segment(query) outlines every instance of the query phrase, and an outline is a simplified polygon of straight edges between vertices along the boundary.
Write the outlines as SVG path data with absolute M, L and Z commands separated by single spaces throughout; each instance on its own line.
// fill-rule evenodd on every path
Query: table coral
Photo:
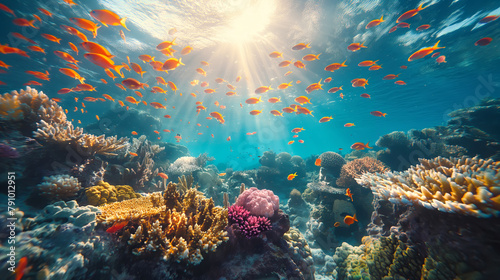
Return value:
M 97 206 L 109 203 L 131 199 L 140 197 L 142 196 L 134 192 L 133 188 L 127 185 L 118 185 L 114 186 L 104 181 L 100 181 L 97 185 L 89 188 L 85 191 L 88 200 L 91 205 Z
M 220 207 L 215 207 L 212 199 L 208 199 L 200 192 L 192 188 L 181 194 L 177 189 L 177 184 L 170 182 L 162 196 L 157 193 L 149 196 L 114 203 L 100 207 L 103 213 L 97 217 L 99 221 L 114 222 L 128 220 L 128 225 L 124 227 L 119 236 L 127 245 L 129 250 L 135 255 L 163 257 L 163 259 L 191 265 L 199 265 L 203 259 L 203 253 L 213 252 L 220 244 L 228 239 L 225 229 L 227 222 L 227 210 Z
M 444 212 L 459 213 L 484 218 L 495 216 L 500 216 L 500 162 L 466 157 L 445 159 L 447 158 L 438 157 L 432 160 L 420 159 L 420 164 L 412 167 L 405 172 L 388 172 L 384 174 L 365 174 L 355 180 L 361 184 L 370 187 L 375 194 L 394 203 L 407 204 L 417 204 L 430 209 L 434 208 Z

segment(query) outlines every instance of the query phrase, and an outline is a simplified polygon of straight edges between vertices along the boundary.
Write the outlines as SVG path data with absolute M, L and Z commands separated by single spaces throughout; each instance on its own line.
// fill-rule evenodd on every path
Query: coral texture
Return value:
M 248 210 L 251 214 L 259 216 L 263 216 L 268 218 L 273 216 L 275 212 L 279 209 L 279 197 L 275 195 L 272 191 L 268 190 L 259 190 L 254 187 L 246 190 L 237 198 L 236 205 L 241 206 Z
M 225 228 L 227 224 L 227 210 L 220 207 L 215 207 L 212 200 L 205 198 L 203 194 L 192 188 L 183 193 L 178 192 L 176 183 L 169 183 L 162 197 L 157 194 L 146 197 L 113 203 L 100 208 L 103 212 L 97 219 L 101 221 L 128 221 L 128 225 L 121 232 L 120 238 L 128 244 L 128 248 L 133 254 L 141 256 L 155 256 L 185 264 L 194 265 L 200 264 L 203 259 L 203 253 L 213 252 L 223 242 L 227 240 Z
M 339 154 L 334 152 L 329 151 L 321 154 L 319 158 L 321 159 L 321 166 L 326 172 L 331 174 L 335 177 L 339 177 L 341 169 L 341 168 L 346 162 L 344 158 L 340 155 Z
M 62 200 L 67 200 L 76 197 L 78 193 L 81 189 L 81 186 L 77 179 L 68 175 L 53 175 L 55 176 L 44 177 L 42 182 L 37 187 L 40 193 L 49 200 L 53 201 Z
M 174 163 L 172 163 L 168 169 L 168 173 L 172 174 L 173 175 L 177 175 L 188 174 L 201 169 L 196 158 L 187 156 L 185 157 L 181 157 L 177 159 Z
M 249 211 L 245 209 L 241 206 L 234 205 L 228 208 L 228 218 L 229 224 L 237 224 L 238 227 L 242 234 L 249 238 L 257 236 L 264 231 L 271 230 L 271 224 L 268 218 L 260 216 L 251 215 Z
M 355 179 L 360 177 L 363 173 L 383 173 L 389 171 L 382 162 L 373 158 L 369 157 L 364 157 L 362 158 L 353 160 L 348 162 L 344 165 L 342 167 L 340 175 L 336 182 L 337 186 L 347 187 L 351 187 L 356 184 Z
M 104 204 L 109 203 L 131 199 L 141 197 L 141 195 L 135 193 L 131 186 L 125 185 L 118 185 L 114 186 L 104 181 L 100 181 L 97 185 L 86 189 L 85 193 L 90 204 L 95 206 L 99 206 Z
M 420 164 L 412 167 L 404 172 L 388 172 L 384 174 L 365 174 L 355 180 L 360 184 L 370 187 L 375 194 L 394 203 L 409 204 L 418 204 L 430 209 L 434 208 L 444 212 L 458 213 L 485 218 L 493 216 L 500 216 L 500 162 L 466 157 L 449 159 L 438 157 L 432 160 L 420 159 Z

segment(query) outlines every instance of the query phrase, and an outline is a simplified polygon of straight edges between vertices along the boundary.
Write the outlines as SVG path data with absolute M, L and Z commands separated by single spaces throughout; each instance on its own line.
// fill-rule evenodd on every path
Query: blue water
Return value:
M 117 104 L 110 102 L 85 102 L 88 113 L 73 112 L 75 105 L 79 110 L 84 96 L 101 97 L 104 93 L 123 101 L 127 95 L 148 102 L 156 101 L 167 105 L 167 110 L 155 110 L 151 106 L 126 104 L 158 117 L 162 126 L 149 128 L 160 131 L 160 140 L 150 137 L 151 141 L 174 142 L 175 133 L 183 135 L 180 144 L 187 146 L 193 156 L 205 152 L 216 158 L 215 163 L 224 163 L 241 170 L 257 165 L 259 155 L 268 150 L 307 157 L 330 150 L 348 153 L 352 144 L 358 142 L 374 144 L 380 136 L 398 130 L 418 129 L 446 124 L 449 111 L 476 105 L 483 97 L 500 97 L 500 75 L 499 20 L 484 24 L 477 24 L 482 17 L 500 13 L 499 1 L 262 1 L 207 1 L 197 5 L 191 1 L 79 1 L 77 6 L 70 7 L 61 1 L 3 1 L 20 17 L 31 19 L 34 12 L 42 18 L 42 23 L 36 22 L 37 29 L 15 26 L 11 15 L 0 11 L 1 43 L 27 50 L 29 43 L 11 38 L 9 32 L 18 32 L 36 41 L 46 54 L 28 51 L 30 59 L 13 54 L 1 55 L 0 59 L 13 67 L 5 74 L 0 74 L 2 92 L 23 88 L 23 83 L 35 79 L 23 71 L 49 71 L 51 81 L 41 81 L 44 86 L 32 86 L 52 97 L 62 98 L 61 106 L 68 109 L 68 118 L 81 127 L 97 122 L 95 115 L 102 116 Z M 78 38 L 63 31 L 58 25 L 77 27 L 68 20 L 73 16 L 92 20 L 88 13 L 94 9 L 110 9 L 127 18 L 128 32 L 120 26 L 101 27 L 95 40 L 89 31 L 81 30 L 89 40 L 104 45 L 114 56 L 115 65 L 126 61 L 126 55 L 147 72 L 142 79 L 138 73 L 121 70 L 125 75 L 155 87 L 157 75 L 174 82 L 179 89 L 175 95 L 169 88 L 167 94 L 152 94 L 149 89 L 141 90 L 145 98 L 140 98 L 131 90 L 123 91 L 113 84 L 123 81 L 120 77 L 112 81 L 101 68 L 86 60 Z M 148 54 L 163 62 L 168 58 L 155 50 L 156 44 L 176 37 L 175 57 L 179 58 L 181 49 L 189 44 L 195 49 L 181 58 L 184 65 L 166 74 L 153 71 L 151 67 L 138 59 L 139 55 Z M 77 72 L 86 78 L 86 82 L 96 87 L 96 92 L 74 92 L 64 95 L 55 94 L 60 88 L 76 86 L 79 82 L 58 72 L 67 63 L 52 53 L 56 50 L 68 52 L 80 61 Z M 271 116 L 268 111 L 289 106 L 299 95 L 307 95 L 313 104 L 305 106 L 314 111 L 313 116 L 286 114 L 282 117 Z M 319 61 L 306 62 L 306 70 L 291 66 L 284 68 L 277 67 L 282 58 L 273 59 L 267 55 L 274 51 L 283 52 L 283 58 L 297 60 L 308 54 L 321 54 Z M 438 64 L 430 56 L 408 63 L 407 58 L 417 50 L 434 45 L 438 41 L 447 63 Z M 388 33 L 399 15 L 422 4 L 428 7 L 406 21 L 411 27 Z M 245 105 L 246 98 L 258 96 L 253 93 L 258 86 L 270 86 L 274 89 L 262 95 L 263 100 L 273 97 L 281 97 L 282 103 L 271 104 L 266 101 L 255 105 Z M 334 80 L 308 95 L 303 91 L 308 85 L 328 77 Z M 375 72 L 356 65 L 363 60 L 378 60 L 383 68 Z M 190 80 L 208 81 L 216 93 L 206 95 L 200 85 L 190 86 Z M 216 85 L 215 78 L 223 78 L 236 87 L 238 96 L 228 97 L 226 83 Z M 332 73 L 322 70 L 327 64 L 345 61 L 348 66 Z M 225 125 L 205 118 L 213 111 L 220 111 L 226 120 Z M 366 78 L 369 82 L 365 89 L 352 87 L 349 82 L 355 78 Z M 381 80 L 386 74 L 399 74 L 406 86 L 395 85 L 393 80 Z M 131 131 L 142 129 L 150 124 L 131 128 L 127 131 L 114 131 L 107 134 L 131 137 Z M 352 53 L 345 48 L 353 42 L 363 43 L 369 47 Z M 383 15 L 385 22 L 366 31 L 365 24 Z M 40 33 L 49 33 L 62 39 L 60 45 L 42 38 Z M 310 49 L 294 52 L 290 47 L 301 42 L 312 44 Z M 343 86 L 343 99 L 326 91 L 333 86 Z M 484 37 L 490 37 L 494 40 L 487 46 L 475 46 L 474 42 Z M 44 7 L 55 15 L 52 19 L 41 14 L 36 7 Z M 293 86 L 285 90 L 276 89 L 279 83 L 294 81 Z M 207 110 L 196 114 L 195 101 L 202 101 Z M 297 126 L 306 129 L 293 139 L 291 130 Z M 71 50 L 67 42 L 73 42 L 80 49 L 79 56 Z M 372 110 L 387 113 L 386 118 L 369 115 Z M 317 123 L 323 116 L 334 116 L 333 120 L 326 123 Z M 424 31 L 414 30 L 422 24 L 431 24 L 430 28 Z M 194 70 L 200 67 L 207 71 L 207 77 L 203 77 Z M 245 25 L 234 33 L 234 22 Z M 119 30 L 124 30 L 127 42 L 120 39 Z M 215 100 L 228 108 L 222 110 L 214 105 Z M 253 117 L 249 112 L 257 109 L 263 113 Z M 172 36 L 167 33 L 174 27 L 179 31 Z M 201 60 L 210 62 L 209 68 L 200 64 Z M 371 99 L 359 97 L 363 93 L 371 94 Z M 344 127 L 344 123 L 354 123 L 355 127 Z M 174 133 L 163 133 L 162 129 L 171 129 Z M 239 83 L 234 82 L 237 76 L 243 77 Z M 284 77 L 286 71 L 294 71 L 291 75 Z M 101 77 L 108 81 L 107 85 L 100 82 Z M 166 114 L 172 115 L 171 119 L 162 118 Z M 245 16 L 247 22 L 237 21 Z M 256 135 L 245 135 L 256 130 Z M 404 64 L 408 69 L 399 69 Z

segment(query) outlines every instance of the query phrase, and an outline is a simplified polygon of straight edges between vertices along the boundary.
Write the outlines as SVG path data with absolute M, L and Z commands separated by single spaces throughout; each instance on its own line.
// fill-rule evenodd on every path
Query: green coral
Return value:
M 133 188 L 127 185 L 118 185 L 114 186 L 104 181 L 100 181 L 96 186 L 91 187 L 86 190 L 86 194 L 89 204 L 96 206 L 99 206 L 107 203 L 111 203 L 140 197 L 142 196 L 134 192 Z

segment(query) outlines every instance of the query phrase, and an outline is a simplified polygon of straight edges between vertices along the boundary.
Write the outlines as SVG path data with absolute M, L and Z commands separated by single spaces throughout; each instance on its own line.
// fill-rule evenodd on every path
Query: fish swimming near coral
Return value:
M 128 221 L 123 221 L 121 222 L 115 223 L 115 224 L 106 230 L 106 232 L 111 233 L 111 234 L 115 233 L 120 230 L 128 224 Z

